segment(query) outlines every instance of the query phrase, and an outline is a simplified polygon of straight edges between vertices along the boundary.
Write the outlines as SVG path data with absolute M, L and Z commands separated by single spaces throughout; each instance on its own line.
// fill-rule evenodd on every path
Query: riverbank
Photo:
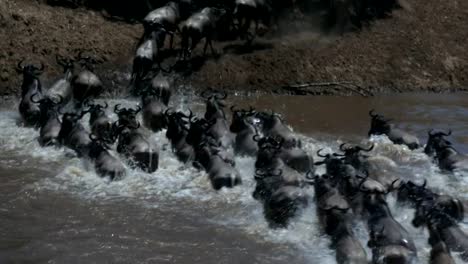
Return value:
M 231 91 L 259 91 L 269 93 L 315 94 L 346 95 L 352 94 L 371 95 L 377 93 L 468 91 L 468 56 L 466 40 L 468 36 L 468 2 L 461 0 L 435 1 L 412 0 L 405 8 L 395 11 L 391 18 L 377 21 L 369 28 L 357 33 L 349 33 L 339 37 L 327 35 L 317 30 L 309 29 L 303 32 L 294 32 L 270 39 L 256 39 L 251 49 L 240 48 L 237 42 L 216 43 L 215 47 L 219 55 L 205 59 L 195 58 L 193 65 L 196 71 L 183 74 L 178 83 L 197 89 L 209 87 Z M 98 73 L 102 75 L 109 90 L 118 90 L 126 86 L 127 78 L 121 72 L 127 73 L 131 67 L 134 46 L 142 31 L 141 26 L 117 21 L 106 20 L 99 12 L 82 9 L 71 9 L 60 7 L 53 7 L 30 0 L 4 0 L 0 5 L 1 37 L 7 40 L 0 43 L 0 94 L 5 95 L 17 94 L 21 79 L 15 71 L 15 65 L 23 58 L 35 61 L 43 61 L 47 66 L 43 79 L 50 82 L 61 72 L 55 61 L 55 54 L 76 54 L 77 50 L 85 49 L 102 57 L 105 62 L 98 67 Z M 314 86 L 300 87 L 290 85 L 314 82 Z M 200 55 L 202 45 L 194 52 Z

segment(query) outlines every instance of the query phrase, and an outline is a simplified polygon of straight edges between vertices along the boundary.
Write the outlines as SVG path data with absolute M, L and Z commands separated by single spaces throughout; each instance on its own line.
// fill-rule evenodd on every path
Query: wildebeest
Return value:
M 441 211 L 449 216 L 456 221 L 463 221 L 465 212 L 465 207 L 464 203 L 460 200 L 456 198 L 449 195 L 436 193 L 426 187 L 426 180 L 422 185 L 418 185 L 410 181 L 401 183 L 398 189 L 398 202 L 408 203 L 407 202 L 414 206 L 418 206 L 420 202 L 424 202 L 427 206 L 431 206 L 436 209 Z M 415 216 L 414 221 L 421 221 L 424 219 L 419 219 L 418 216 Z
M 370 239 L 368 245 L 372 250 L 372 258 L 374 263 L 412 263 L 417 256 L 417 253 L 415 245 L 407 230 L 399 223 L 393 217 L 383 195 L 371 195 L 363 199 L 363 204 L 366 211 L 369 216 L 367 222 L 370 235 Z
M 212 137 L 218 141 L 225 148 L 231 148 L 234 143 L 234 135 L 231 133 L 224 109 L 225 105 L 224 100 L 227 96 L 227 94 L 223 92 L 218 92 L 211 90 L 207 90 L 202 93 L 202 97 L 206 99 L 206 110 L 204 116 L 206 123 L 206 129 L 204 134 Z
M 124 177 L 126 173 L 125 168 L 120 160 L 113 156 L 109 151 L 108 141 L 99 138 L 92 134 L 90 134 L 91 141 L 89 145 L 89 157 L 94 163 L 95 169 L 97 173 L 102 177 L 110 177 L 111 180 L 116 180 L 120 179 Z
M 141 104 L 142 102 L 142 110 L 143 122 L 144 126 L 150 129 L 154 132 L 157 132 L 167 127 L 167 122 L 166 117 L 164 114 L 167 108 L 170 99 L 171 93 L 171 88 L 168 79 L 160 76 L 156 76 L 151 82 L 151 86 L 146 88 L 142 93 Z
M 184 60 L 191 57 L 192 52 L 200 41 L 205 37 L 205 44 L 203 54 L 206 55 L 206 51 L 209 45 L 213 55 L 216 53 L 212 45 L 212 42 L 218 22 L 226 13 L 226 11 L 221 9 L 213 8 L 204 8 L 199 12 L 195 13 L 182 23 L 181 28 L 182 41 L 181 42 L 181 58 Z
M 468 261 L 468 235 L 458 226 L 457 221 L 442 211 L 432 206 L 431 202 L 422 201 L 417 207 L 415 217 L 412 222 L 415 227 L 419 227 L 425 224 L 428 228 L 430 236 L 428 241 L 432 245 L 437 243 L 435 242 L 443 241 L 448 248 L 449 249 L 454 252 L 460 252 L 464 261 Z
M 206 171 L 214 189 L 218 190 L 224 187 L 231 188 L 242 183 L 241 175 L 235 167 L 235 163 L 233 155 L 223 148 L 217 140 L 210 136 L 205 136 L 196 148 L 197 161 Z
M 125 127 L 127 126 L 132 127 L 139 127 L 139 124 L 137 120 L 137 115 L 142 109 L 139 105 L 136 109 L 128 108 L 121 108 L 121 104 L 116 104 L 114 107 L 114 113 L 117 114 L 118 118 L 118 123 L 113 123 L 113 128 L 116 128 L 116 124 L 117 125 Z
M 251 42 L 257 33 L 260 22 L 268 26 L 271 24 L 272 16 L 273 12 L 272 8 L 271 1 L 265 0 L 235 0 L 235 9 L 233 13 L 234 18 L 237 20 L 237 24 L 238 32 L 241 38 Z M 249 32 L 252 22 L 255 24 L 255 34 L 250 34 Z
M 129 159 L 132 166 L 137 167 L 141 169 L 146 172 L 150 173 L 154 172 L 158 169 L 159 163 L 159 154 L 155 145 L 139 128 L 139 122 L 136 127 L 132 127 L 130 124 L 124 125 L 119 121 L 116 121 L 120 123 L 117 125 L 115 133 L 118 139 L 117 152 L 122 154 Z
M 58 101 L 54 101 L 54 100 L 48 97 L 43 98 L 37 101 L 36 102 L 34 98 L 36 94 L 33 94 L 30 99 L 32 103 L 33 102 L 38 104 L 41 112 L 39 121 L 38 122 L 40 129 L 40 134 L 38 139 L 40 146 L 45 146 L 58 145 L 58 139 L 59 133 L 61 129 L 61 123 L 59 119 L 59 107 L 62 102 L 62 98 L 59 94 Z
M 181 20 L 181 12 L 180 7 L 178 2 L 171 1 L 164 6 L 156 9 L 147 14 L 147 15 L 143 20 L 143 24 L 145 32 L 142 38 L 144 38 L 154 32 L 158 31 L 162 33 L 161 38 L 161 43 L 164 44 L 165 36 L 167 33 L 171 35 L 170 47 L 172 48 L 173 39 L 173 35 L 176 30 L 180 20 Z M 140 41 L 141 44 L 144 41 Z M 158 46 L 162 48 L 162 45 Z M 182 10 L 188 9 L 187 8 Z
M 336 257 L 337 263 L 367 263 L 367 256 L 363 247 L 359 241 L 355 236 L 351 228 L 353 215 L 350 211 L 350 207 L 344 196 L 338 190 L 334 177 L 326 174 L 321 176 L 317 176 L 311 178 L 309 172 L 309 178 L 314 180 L 308 182 L 314 185 L 315 193 L 315 199 L 317 203 L 317 213 L 321 224 L 325 231 L 332 239 L 332 246 L 336 251 Z
M 393 120 L 389 119 L 385 119 L 383 115 L 374 114 L 374 110 L 370 110 L 369 114 L 371 118 L 371 127 L 368 133 L 369 136 L 374 135 L 385 135 L 395 144 L 406 145 L 409 149 L 413 150 L 419 148 L 420 146 L 419 140 L 414 136 L 402 130 L 397 128 L 393 124 L 389 123 Z
M 106 140 L 110 140 L 113 138 L 112 131 L 112 122 L 110 118 L 105 111 L 108 107 L 107 101 L 104 105 L 93 103 L 89 103 L 89 101 L 85 101 L 84 103 L 88 108 L 88 112 L 90 113 L 89 124 L 91 129 L 91 133 L 100 139 Z
M 63 67 L 63 76 L 59 79 L 53 83 L 53 84 L 47 91 L 47 96 L 54 98 L 60 97 L 61 98 L 62 105 L 65 105 L 72 99 L 73 93 L 71 85 L 71 80 L 73 76 L 74 65 L 74 61 L 72 59 L 68 59 L 61 57 L 58 54 L 56 57 L 57 64 Z
M 160 47 L 162 47 L 164 43 L 164 38 L 165 32 L 161 29 L 159 30 L 153 31 L 146 36 L 138 46 L 135 55 L 133 62 L 132 72 L 131 76 L 130 85 L 133 85 L 133 89 L 132 92 L 136 95 L 140 95 L 142 88 L 144 78 L 150 73 L 152 69 L 154 64 L 157 63 L 160 70 L 162 69 L 161 64 L 161 58 L 158 56 L 159 54 Z
M 302 147 L 302 142 L 296 136 L 290 128 L 285 124 L 283 120 L 278 114 L 273 113 L 258 112 L 257 117 L 262 121 L 262 131 L 265 136 L 283 138 L 284 140 L 283 147 L 285 148 Z
M 167 122 L 167 126 L 166 137 L 171 141 L 172 149 L 179 160 L 185 163 L 189 162 L 194 161 L 195 157 L 195 152 L 193 146 L 187 143 L 186 139 L 187 137 L 189 128 L 188 127 L 189 122 L 187 121 L 192 117 L 192 113 L 188 116 L 180 112 L 172 112 L 171 109 L 167 109 L 165 112 Z
M 257 169 L 255 177 L 257 185 L 252 197 L 263 202 L 264 208 L 264 214 L 271 227 L 286 227 L 292 218 L 298 214 L 301 210 L 307 206 L 309 200 L 308 195 L 304 189 L 305 185 L 305 179 L 301 179 L 297 174 L 290 174 L 280 169 L 276 170 L 272 169 Z
M 433 132 L 431 129 L 428 133 L 428 140 L 424 152 L 429 156 L 434 158 L 438 165 L 440 169 L 448 171 L 458 170 L 456 169 L 467 170 L 468 168 L 468 156 L 460 153 L 453 147 L 451 142 L 444 138 L 451 135 L 451 130 L 447 133 L 441 132 Z
M 468 155 L 462 154 L 459 152 L 454 148 L 450 146 L 448 146 L 441 149 L 437 152 L 437 156 L 438 166 L 443 170 L 451 171 L 458 170 L 468 170 Z
M 23 61 L 20 61 L 17 66 L 17 71 L 23 74 L 23 80 L 21 88 L 21 100 L 19 106 L 19 111 L 24 122 L 26 126 L 38 126 L 39 118 L 40 120 L 41 111 L 38 105 L 31 101 L 31 97 L 35 94 L 36 100 L 42 99 L 42 88 L 41 83 L 38 77 L 44 71 L 44 66 L 41 62 L 41 67 L 37 67 L 33 65 L 22 66 Z
M 440 150 L 445 147 L 452 146 L 451 142 L 445 139 L 445 137 L 451 136 L 452 132 L 450 129 L 447 133 L 445 132 L 434 132 L 432 129 L 428 131 L 428 138 L 424 151 L 427 155 L 431 157 L 435 157 L 437 154 L 437 150 Z
M 88 152 L 89 144 L 91 141 L 89 137 L 89 134 L 79 121 L 87 112 L 83 111 L 80 113 L 67 113 L 63 114 L 62 119 L 62 123 L 58 138 L 59 143 L 77 152 L 78 156 L 87 156 Z
M 232 115 L 232 121 L 230 127 L 230 131 L 236 134 L 235 138 L 234 147 L 234 154 L 241 156 L 255 156 L 258 151 L 258 146 L 253 138 L 257 133 L 257 129 L 254 123 L 253 119 L 255 115 L 255 112 L 252 107 L 250 110 L 238 110 L 233 106 L 231 107 Z
M 86 99 L 98 96 L 103 90 L 103 84 L 98 76 L 94 72 L 94 64 L 97 63 L 97 60 L 88 56 L 84 57 L 83 58 L 82 51 L 79 55 L 79 61 L 81 65 L 82 70 L 72 78 L 71 83 L 72 88 L 73 92 L 73 96 L 76 101 L 81 104 Z

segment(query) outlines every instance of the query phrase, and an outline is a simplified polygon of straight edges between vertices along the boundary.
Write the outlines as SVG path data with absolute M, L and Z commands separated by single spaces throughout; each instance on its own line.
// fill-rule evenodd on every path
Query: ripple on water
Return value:
M 319 229 L 314 202 L 286 229 L 270 229 L 263 216 L 262 205 L 251 197 L 256 183 L 253 179 L 254 169 L 254 160 L 250 158 L 236 158 L 236 166 L 243 177 L 243 185 L 229 190 L 224 189 L 218 192 L 213 190 L 206 174 L 179 162 L 167 147 L 169 143 L 165 137 L 164 132 L 154 134 L 150 137 L 161 146 L 160 155 L 160 167 L 156 173 L 150 174 L 127 167 L 127 176 L 120 181 L 111 182 L 107 179 L 98 177 L 94 171 L 93 166 L 87 161 L 71 156 L 70 151 L 60 148 L 41 148 L 37 142 L 37 130 L 16 125 L 19 117 L 15 111 L 0 112 L 0 146 L 4 151 L 2 157 L 23 157 L 27 160 L 39 160 L 37 167 L 50 162 L 61 166 L 50 167 L 50 171 L 61 168 L 59 173 L 54 176 L 39 179 L 27 187 L 42 191 L 64 192 L 83 199 L 94 199 L 111 203 L 123 199 L 127 199 L 143 207 L 154 207 L 169 206 L 182 202 L 190 203 L 194 210 L 208 210 L 213 212 L 212 217 L 206 220 L 218 225 L 233 228 L 274 243 L 293 245 L 307 259 L 317 263 L 334 263 L 334 253 L 328 246 L 330 241 Z M 410 151 L 407 147 L 393 145 L 384 135 L 360 142 L 364 144 L 371 142 L 375 144 L 371 161 L 387 172 L 397 175 L 405 179 L 419 182 L 428 179 L 428 186 L 449 193 L 453 193 L 466 198 L 468 182 L 464 172 L 454 175 L 443 174 L 424 154 L 422 150 Z M 413 209 L 398 206 L 393 197 L 389 197 L 389 204 L 396 218 L 413 236 L 418 247 L 421 264 L 426 261 L 430 250 L 427 244 L 427 232 L 412 227 L 411 222 Z M 314 153 L 321 148 L 328 152 L 337 150 L 343 140 L 318 140 L 309 136 L 301 135 L 305 150 L 310 153 Z M 367 245 L 368 235 L 364 224 L 357 222 L 355 230 L 363 245 Z M 15 158 L 6 158 L 1 161 L 2 165 L 11 166 L 22 166 L 21 162 Z M 111 104 L 121 103 L 125 106 L 136 105 L 136 101 L 111 100 Z M 325 169 L 319 168 L 317 173 L 323 173 Z M 180 110 L 187 107 L 179 105 Z M 313 196 L 313 189 L 308 190 Z

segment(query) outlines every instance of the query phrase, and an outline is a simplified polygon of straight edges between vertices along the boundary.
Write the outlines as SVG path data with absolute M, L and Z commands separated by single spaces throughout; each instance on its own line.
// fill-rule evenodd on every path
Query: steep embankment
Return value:
M 395 11 L 392 18 L 378 21 L 370 28 L 358 33 L 349 33 L 341 37 L 332 37 L 313 32 L 293 33 L 271 40 L 257 40 L 252 52 L 245 52 L 236 48 L 232 43 L 220 43 L 215 46 L 221 54 L 220 58 L 206 60 L 197 72 L 184 76 L 184 82 L 196 88 L 210 87 L 231 90 L 255 90 L 283 92 L 292 91 L 281 88 L 285 85 L 306 82 L 351 82 L 357 86 L 338 87 L 334 86 L 314 87 L 294 92 L 309 92 L 315 94 L 349 94 L 357 92 L 364 94 L 380 92 L 468 90 L 468 1 L 460 0 L 410 0 L 407 8 Z M 14 93 L 19 86 L 19 78 L 13 68 L 21 58 L 43 60 L 48 66 L 45 78 L 53 78 L 60 72 L 54 61 L 55 54 L 76 54 L 76 50 L 87 49 L 102 56 L 106 60 L 101 69 L 128 69 L 131 62 L 132 51 L 136 40 L 141 33 L 141 26 L 106 20 L 99 13 L 82 9 L 69 9 L 38 4 L 31 0 L 5 0 L 0 2 L 0 23 L 2 27 L 0 47 L 0 91 L 4 94 Z M 106 83 L 110 86 L 115 83 L 108 79 Z

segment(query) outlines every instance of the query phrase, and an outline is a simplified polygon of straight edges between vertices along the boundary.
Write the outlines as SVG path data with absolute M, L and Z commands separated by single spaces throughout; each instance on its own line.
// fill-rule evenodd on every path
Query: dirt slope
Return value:
M 409 0 L 408 7 L 395 12 L 392 18 L 378 21 L 371 27 L 359 33 L 349 33 L 341 37 L 333 37 L 313 32 L 293 33 L 271 40 L 256 40 L 251 52 L 240 50 L 236 43 L 218 43 L 215 48 L 222 54 L 218 57 L 205 60 L 196 59 L 200 70 L 184 75 L 183 82 L 197 88 L 213 87 L 229 90 L 258 90 L 266 92 L 328 94 L 372 94 L 377 92 L 438 91 L 468 90 L 468 0 Z M 45 61 L 48 67 L 44 79 L 54 79 L 59 71 L 54 61 L 55 53 L 68 54 L 84 48 L 102 56 L 106 61 L 100 69 L 129 70 L 133 47 L 142 30 L 140 26 L 105 20 L 98 12 L 79 9 L 69 9 L 44 5 L 31 0 L 2 0 L 0 4 L 0 36 L 3 40 L 0 44 L 0 93 L 5 94 L 15 93 L 19 86 L 20 78 L 13 69 L 20 58 Z M 284 85 L 306 82 L 333 82 L 350 82 L 355 85 L 314 87 L 303 89 L 282 89 Z M 104 74 L 108 86 L 116 84 L 113 75 Z M 202 44 L 195 53 L 201 53 Z M 117 80 L 123 83 L 127 80 Z

